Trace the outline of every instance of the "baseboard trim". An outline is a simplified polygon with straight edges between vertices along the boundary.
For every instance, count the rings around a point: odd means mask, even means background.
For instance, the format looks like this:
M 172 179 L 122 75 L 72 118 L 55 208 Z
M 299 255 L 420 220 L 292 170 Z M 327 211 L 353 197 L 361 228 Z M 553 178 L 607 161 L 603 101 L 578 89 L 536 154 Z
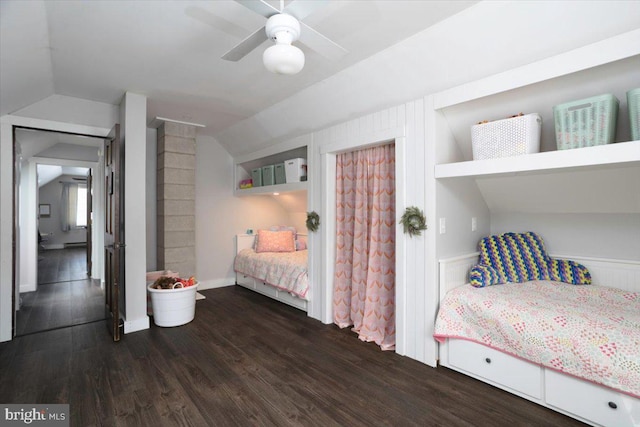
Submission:
M 37 284 L 35 283 L 30 283 L 26 284 L 21 284 L 19 287 L 19 293 L 34 292 L 37 290 Z
M 124 321 L 124 333 L 126 334 L 135 332 L 143 330 L 149 329 L 150 325 L 149 316 L 145 316 L 138 319 L 130 321 Z
M 205 290 L 224 287 L 236 285 L 235 284 L 236 281 L 235 276 L 230 278 L 199 281 L 198 290 Z
M 64 249 L 64 244 L 62 243 L 59 243 L 55 244 L 45 244 L 41 245 L 45 248 L 45 250 Z

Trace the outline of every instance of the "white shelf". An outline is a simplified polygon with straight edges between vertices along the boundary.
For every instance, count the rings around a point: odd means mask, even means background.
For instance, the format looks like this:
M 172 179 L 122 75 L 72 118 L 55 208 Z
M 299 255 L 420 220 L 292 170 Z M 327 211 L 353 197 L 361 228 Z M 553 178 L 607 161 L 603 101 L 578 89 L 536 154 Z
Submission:
M 438 110 L 509 91 L 515 89 L 554 79 L 635 56 L 640 54 L 640 29 L 638 29 L 580 48 L 510 70 L 476 81 L 447 90 L 434 96 L 434 108 Z M 631 85 L 629 89 L 636 87 Z
M 272 195 L 276 193 L 282 194 L 294 192 L 305 191 L 307 190 L 307 181 L 292 183 L 255 187 L 244 189 L 235 189 L 235 196 L 245 196 L 268 195 Z
M 505 176 L 532 173 L 557 172 L 565 170 L 571 170 L 619 166 L 640 165 L 640 141 L 627 142 L 568 150 L 544 152 L 526 155 L 493 159 L 469 161 L 435 165 L 435 178 L 476 177 Z

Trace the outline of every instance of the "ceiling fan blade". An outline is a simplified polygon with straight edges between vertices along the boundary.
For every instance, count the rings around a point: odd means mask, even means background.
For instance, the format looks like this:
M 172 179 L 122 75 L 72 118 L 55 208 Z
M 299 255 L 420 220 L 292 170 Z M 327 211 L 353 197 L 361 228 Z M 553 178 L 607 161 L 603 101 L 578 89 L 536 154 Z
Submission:
M 239 38 L 245 37 L 247 33 L 247 30 L 239 25 L 215 14 L 200 6 L 188 6 L 185 10 L 185 14 L 203 24 L 221 31 L 232 36 Z
M 241 42 L 222 56 L 222 59 L 230 61 L 237 61 L 241 59 L 253 50 L 259 46 L 268 39 L 264 27 L 262 27 L 246 38 Z
M 283 9 L 283 13 L 289 14 L 295 17 L 296 19 L 301 20 L 303 19 L 317 10 L 327 5 L 329 0 L 304 0 L 306 1 L 299 0 L 297 1 L 293 0 Z
M 316 31 L 304 23 L 300 22 L 302 27 L 299 41 L 326 58 L 333 60 L 339 60 L 348 53 L 348 51 L 336 43 Z
M 260 15 L 268 18 L 273 15 L 280 13 L 280 10 L 272 6 L 268 3 L 263 0 L 235 0 L 236 2 Z

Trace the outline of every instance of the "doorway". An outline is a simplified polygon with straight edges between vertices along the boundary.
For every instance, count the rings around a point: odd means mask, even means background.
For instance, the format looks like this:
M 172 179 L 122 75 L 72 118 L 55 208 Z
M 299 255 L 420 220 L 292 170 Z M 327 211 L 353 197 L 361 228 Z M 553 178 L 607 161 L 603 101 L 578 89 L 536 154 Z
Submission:
M 15 269 L 18 273 L 14 293 L 16 309 L 15 334 L 22 335 L 102 320 L 104 316 L 103 252 L 95 248 L 103 243 L 97 226 L 104 216 L 102 203 L 94 203 L 92 208 L 88 206 L 86 195 L 95 197 L 101 190 L 103 180 L 96 180 L 88 186 L 87 177 L 92 170 L 94 176 L 101 176 L 100 171 L 104 168 L 101 154 L 104 138 L 33 129 L 14 128 L 14 148 L 16 156 L 16 214 L 17 220 Z M 87 267 L 90 253 L 91 267 Z
M 406 169 L 405 164 L 407 158 L 405 151 L 406 137 L 401 129 L 392 128 L 371 133 L 363 133 L 352 141 L 342 140 L 319 146 L 319 154 L 322 173 L 321 182 L 322 200 L 320 216 L 324 218 L 322 231 L 322 257 L 314 260 L 321 266 L 319 276 L 321 285 L 313 288 L 318 299 L 312 302 L 324 323 L 333 323 L 333 288 L 335 273 L 337 220 L 336 215 L 336 157 L 340 153 L 395 143 L 395 212 L 403 212 L 405 204 Z M 409 326 L 408 315 L 411 303 L 406 297 L 406 267 L 405 260 L 408 237 L 402 232 L 401 225 L 396 222 L 395 245 L 395 320 L 396 337 L 395 342 L 395 353 L 405 355 L 408 346 L 407 333 Z

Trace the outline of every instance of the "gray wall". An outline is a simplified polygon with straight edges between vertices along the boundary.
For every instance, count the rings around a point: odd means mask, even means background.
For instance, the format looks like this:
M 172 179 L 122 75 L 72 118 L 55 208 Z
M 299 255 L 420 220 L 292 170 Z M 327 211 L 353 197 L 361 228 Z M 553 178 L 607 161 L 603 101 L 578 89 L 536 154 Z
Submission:
M 60 177 L 41 187 L 39 191 L 39 204 L 50 204 L 51 208 L 51 215 L 47 218 L 39 217 L 39 229 L 42 234 L 47 234 L 51 233 L 43 244 L 48 249 L 59 249 L 63 247 L 65 243 L 86 242 L 86 229 L 76 229 L 68 231 L 62 231 L 61 223 L 61 198 L 63 185 L 59 181 L 72 181 L 72 177 L 68 175 L 61 175 Z

